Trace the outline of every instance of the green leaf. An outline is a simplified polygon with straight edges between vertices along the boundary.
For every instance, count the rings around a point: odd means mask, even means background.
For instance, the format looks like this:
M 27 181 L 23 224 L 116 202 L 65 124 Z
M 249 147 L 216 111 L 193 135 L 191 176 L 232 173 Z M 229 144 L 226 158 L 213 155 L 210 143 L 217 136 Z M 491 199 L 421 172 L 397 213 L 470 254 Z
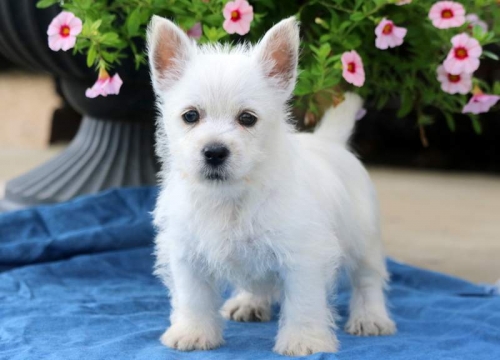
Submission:
M 350 20 L 357 22 L 363 19 L 364 19 L 365 15 L 362 13 L 360 12 L 356 12 L 350 15 Z
M 319 43 L 322 43 L 329 42 L 331 38 L 331 35 L 329 34 L 323 34 L 319 39 Z
M 117 57 L 116 53 L 112 53 L 105 51 L 104 50 L 101 54 L 101 55 L 105 61 L 109 63 L 113 63 L 116 59 Z
M 203 22 L 206 23 L 212 24 L 221 23 L 223 19 L 221 15 L 217 13 L 218 14 L 209 14 L 203 17 Z
M 376 104 L 376 109 L 379 110 L 380 110 L 385 106 L 389 99 L 389 96 L 385 93 L 381 93 L 379 97 Z
M 456 128 L 456 126 L 454 118 L 452 114 L 447 112 L 445 112 L 444 115 L 446 119 L 448 127 L 451 130 L 449 131 L 455 132 Z
M 481 26 L 477 25 L 475 25 L 472 30 L 473 34 L 473 37 L 481 41 L 482 40 L 484 39 L 487 33 L 484 30 Z
M 216 41 L 217 35 L 217 29 L 214 27 L 210 27 L 206 25 L 203 25 L 203 32 L 207 39 L 212 42 Z
M 493 94 L 500 95 L 500 81 L 496 81 L 493 86 Z
M 88 51 L 87 56 L 87 65 L 90 69 L 94 63 L 97 55 L 96 47 L 95 46 L 91 46 Z
M 321 46 L 318 53 L 319 58 L 323 61 L 326 60 L 331 51 L 331 49 L 330 44 L 326 43 L 325 43 L 321 45 Z
M 413 107 L 413 98 L 409 92 L 405 90 L 402 94 L 401 99 L 401 106 L 397 113 L 397 118 L 401 118 L 409 114 L 411 111 Z
M 79 4 L 82 9 L 86 10 L 90 9 L 95 1 L 93 0 L 78 0 Z
M 127 31 L 129 35 L 130 36 L 134 36 L 138 34 L 141 23 L 141 12 L 139 7 L 138 7 L 130 13 L 126 21 Z
M 344 21 L 338 28 L 339 32 L 341 32 L 350 26 L 352 24 L 348 21 Z M 334 29 L 337 26 L 332 26 L 330 27 Z
M 91 31 L 97 31 L 101 25 L 102 21 L 101 19 L 98 20 L 92 23 L 91 27 Z
M 355 49 L 359 48 L 362 44 L 363 42 L 361 38 L 356 34 L 351 33 L 347 36 L 344 36 L 340 39 L 338 39 L 341 43 L 344 48 L 347 49 Z
M 210 27 L 206 25 L 203 25 L 203 33 L 210 42 L 216 42 L 223 37 L 227 35 L 227 33 L 222 29 L 220 29 L 216 27 Z
M 494 60 L 499 60 L 499 58 L 496 54 L 486 50 L 483 50 L 483 55 Z
M 110 32 L 106 32 L 108 33 L 102 34 L 99 38 L 100 42 L 105 45 L 114 46 L 112 45 L 117 45 L 121 42 L 117 33 Z
M 60 0 L 41 0 L 37 2 L 36 7 L 41 9 L 46 8 L 50 6 L 51 6 L 59 1 Z
M 419 125 L 424 126 L 430 125 L 433 124 L 434 120 L 435 119 L 431 116 L 423 113 L 421 113 L 418 117 L 417 121 Z
M 302 86 L 297 86 L 294 91 L 294 94 L 297 96 L 302 96 L 310 94 L 312 92 L 311 89 L 313 89 L 308 87 Z
M 471 119 L 473 128 L 476 134 L 481 134 L 482 132 L 482 127 L 480 122 L 477 116 L 471 115 Z

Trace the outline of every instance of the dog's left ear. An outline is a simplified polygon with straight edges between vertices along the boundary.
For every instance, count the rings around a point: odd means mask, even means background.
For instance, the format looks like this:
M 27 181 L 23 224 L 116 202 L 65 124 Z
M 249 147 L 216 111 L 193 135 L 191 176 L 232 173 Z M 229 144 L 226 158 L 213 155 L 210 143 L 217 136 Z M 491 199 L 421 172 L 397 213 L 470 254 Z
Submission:
M 283 20 L 271 28 L 265 35 L 256 48 L 257 58 L 262 65 L 264 69 L 266 76 L 273 80 L 278 88 L 285 91 L 289 94 L 293 91 L 297 75 L 297 68 L 300 42 L 299 35 L 299 25 L 297 21 L 294 17 Z

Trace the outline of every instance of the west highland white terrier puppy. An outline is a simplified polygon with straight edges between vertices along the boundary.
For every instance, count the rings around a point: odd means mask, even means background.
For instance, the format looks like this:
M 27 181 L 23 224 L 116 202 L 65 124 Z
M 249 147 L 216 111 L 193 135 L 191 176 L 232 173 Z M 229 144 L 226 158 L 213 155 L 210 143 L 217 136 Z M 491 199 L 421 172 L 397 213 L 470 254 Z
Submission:
M 383 290 L 388 278 L 379 228 L 379 211 L 374 187 L 361 162 L 345 148 L 362 102 L 358 95 L 348 94 L 340 105 L 327 111 L 314 134 L 297 134 L 289 122 L 289 100 L 295 85 L 299 50 L 299 26 L 294 18 L 283 20 L 272 28 L 256 46 L 197 45 L 178 27 L 166 19 L 153 17 L 148 33 L 149 57 L 153 82 L 161 115 L 158 121 L 157 152 L 163 162 L 161 190 L 154 213 L 154 223 L 158 230 L 156 241 L 156 273 L 169 288 L 172 308 L 170 326 L 160 339 L 166 346 L 184 351 L 213 349 L 223 344 L 223 318 L 239 321 L 270 321 L 272 302 L 281 301 L 281 313 L 274 351 L 288 355 L 305 355 L 318 352 L 336 352 L 339 346 L 335 333 L 334 313 L 327 302 L 340 266 L 345 265 L 349 271 L 353 289 L 346 331 L 356 335 L 391 335 L 397 330 L 387 311 Z M 233 296 L 222 305 L 221 285 L 229 282 L 235 289 Z

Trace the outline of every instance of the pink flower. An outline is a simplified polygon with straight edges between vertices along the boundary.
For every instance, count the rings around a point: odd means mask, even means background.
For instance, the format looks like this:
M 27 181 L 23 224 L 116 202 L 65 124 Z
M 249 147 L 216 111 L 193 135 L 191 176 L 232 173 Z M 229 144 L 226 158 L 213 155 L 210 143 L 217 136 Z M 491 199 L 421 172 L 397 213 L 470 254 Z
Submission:
M 201 37 L 203 32 L 201 23 L 197 22 L 199 23 L 194 24 L 187 32 L 187 34 L 188 36 L 197 40 Z
M 429 17 L 436 28 L 443 29 L 458 27 L 465 23 L 465 10 L 462 4 L 452 1 L 439 1 L 432 6 L 429 12 Z
M 413 1 L 411 0 L 399 0 L 398 2 L 397 0 L 395 4 L 399 6 L 400 6 L 404 5 L 409 4 Z
M 363 85 L 365 81 L 365 76 L 363 64 L 362 59 L 356 51 L 353 50 L 348 52 L 344 52 L 341 57 L 341 61 L 343 66 L 343 71 L 342 75 L 347 82 L 359 87 Z
M 223 24 L 223 28 L 230 34 L 236 33 L 240 35 L 244 35 L 248 33 L 250 29 L 250 25 L 253 19 L 253 7 L 245 0 L 236 0 L 227 3 L 223 9 L 223 13 L 225 20 Z
M 399 27 L 395 26 L 393 22 L 385 18 L 384 17 L 375 29 L 376 39 L 375 43 L 377 48 L 382 49 L 393 48 L 401 45 L 403 42 L 407 32 L 407 28 Z
M 63 11 L 55 17 L 50 23 L 47 31 L 49 48 L 54 51 L 62 50 L 65 51 L 74 47 L 76 40 L 76 36 L 82 32 L 82 21 L 71 12 Z
M 104 69 L 100 69 L 97 81 L 91 88 L 87 89 L 85 95 L 89 98 L 94 98 L 98 96 L 116 95 L 119 94 L 120 89 L 123 83 L 118 73 L 117 73 L 111 77 L 108 72 Z
M 467 14 L 465 18 L 469 25 L 468 27 L 471 31 L 474 26 L 478 26 L 483 29 L 484 33 L 488 31 L 488 27 L 487 23 L 483 21 L 475 14 Z
M 472 73 L 478 69 L 480 63 L 479 58 L 482 52 L 482 49 L 478 41 L 464 33 L 453 36 L 451 40 L 453 46 L 443 64 L 447 72 L 456 75 L 463 73 Z
M 463 107 L 462 113 L 469 113 L 478 114 L 488 112 L 492 106 L 493 106 L 500 100 L 500 96 L 487 94 L 480 92 L 473 95 L 467 104 Z
M 441 89 L 445 92 L 452 94 L 460 93 L 461 94 L 466 94 L 470 92 L 472 88 L 472 81 L 471 74 L 463 73 L 454 75 L 447 72 L 442 64 L 437 69 L 437 77 L 441 84 Z

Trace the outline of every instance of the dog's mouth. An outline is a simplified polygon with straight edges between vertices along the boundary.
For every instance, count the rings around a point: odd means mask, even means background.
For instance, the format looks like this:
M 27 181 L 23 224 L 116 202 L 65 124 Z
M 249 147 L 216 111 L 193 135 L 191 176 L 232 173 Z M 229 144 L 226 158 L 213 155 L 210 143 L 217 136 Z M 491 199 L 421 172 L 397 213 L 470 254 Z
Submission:
M 206 168 L 202 170 L 202 175 L 204 179 L 215 182 L 220 182 L 225 181 L 228 179 L 228 175 L 226 171 L 222 168 Z
M 222 174 L 216 173 L 209 173 L 211 174 L 206 174 L 205 177 L 207 180 L 214 181 L 224 181 L 226 180 L 226 176 Z

